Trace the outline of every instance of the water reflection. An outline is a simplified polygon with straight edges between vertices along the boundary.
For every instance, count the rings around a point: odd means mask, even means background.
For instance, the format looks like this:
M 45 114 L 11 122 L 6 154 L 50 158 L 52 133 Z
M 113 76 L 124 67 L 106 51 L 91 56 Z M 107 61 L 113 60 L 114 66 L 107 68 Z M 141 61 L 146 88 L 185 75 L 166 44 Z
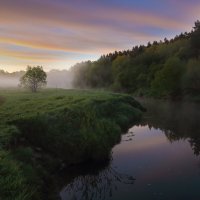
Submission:
M 100 171 L 96 174 L 91 174 L 79 176 L 76 178 L 62 190 L 60 194 L 63 200 L 94 200 L 92 199 L 99 200 L 104 200 L 108 198 L 108 197 L 112 197 L 113 192 L 117 190 L 119 185 L 119 183 L 124 184 L 130 184 L 130 185 L 134 183 L 135 179 L 131 176 L 121 173 L 109 165 L 106 169 Z
M 174 199 L 179 200 L 194 199 L 192 200 L 200 199 L 200 162 L 199 158 L 200 150 L 200 105 L 191 103 L 169 102 L 150 100 L 140 100 L 144 106 L 148 110 L 143 119 L 138 125 L 130 129 L 128 133 L 122 136 L 121 143 L 115 146 L 113 150 L 112 160 L 103 167 L 93 166 L 83 173 L 79 170 L 74 173 L 72 178 L 61 191 L 60 195 L 63 200 L 70 200 L 74 199 L 81 200 L 119 200 L 123 199 L 130 200 L 134 199 L 147 200 L 165 200 Z
M 158 101 L 143 99 L 145 100 L 140 99 L 140 101 L 148 110 L 143 120 L 140 124 L 143 125 L 147 125 L 151 127 L 157 128 L 163 131 L 170 142 L 186 139 L 188 139 L 193 150 L 195 155 L 200 155 L 200 105 L 198 104 L 186 102 L 175 102 L 156 100 Z

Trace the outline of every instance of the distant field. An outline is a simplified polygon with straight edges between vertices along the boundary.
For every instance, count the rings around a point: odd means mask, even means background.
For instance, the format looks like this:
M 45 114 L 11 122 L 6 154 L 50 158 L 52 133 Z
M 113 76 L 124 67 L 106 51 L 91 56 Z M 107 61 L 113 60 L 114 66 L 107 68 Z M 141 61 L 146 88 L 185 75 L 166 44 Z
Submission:
M 0 174 L 5 175 L 0 180 L 0 199 L 13 199 L 17 200 L 36 199 L 47 199 L 47 196 L 43 196 L 44 186 L 48 187 L 48 183 L 44 183 L 48 176 L 63 163 L 66 165 L 79 163 L 87 161 L 100 161 L 108 158 L 111 147 L 120 140 L 120 136 L 123 130 L 127 128 L 133 123 L 140 119 L 143 109 L 141 105 L 130 96 L 120 94 L 82 90 L 53 90 L 50 89 L 41 91 L 35 94 L 24 91 L 16 90 L 0 90 Z

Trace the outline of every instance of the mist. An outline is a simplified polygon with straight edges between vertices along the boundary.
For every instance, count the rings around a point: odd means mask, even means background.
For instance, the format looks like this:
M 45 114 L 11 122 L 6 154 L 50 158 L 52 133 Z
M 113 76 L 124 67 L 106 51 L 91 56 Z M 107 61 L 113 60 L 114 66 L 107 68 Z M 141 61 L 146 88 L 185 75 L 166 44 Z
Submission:
M 57 70 L 51 70 L 51 71 L 47 73 L 47 88 L 57 88 L 72 89 L 73 73 L 73 72 L 66 70 L 61 70 L 63 71 Z
M 47 83 L 46 87 L 49 88 L 55 88 L 72 89 L 72 84 L 74 74 L 72 71 L 64 70 L 52 70 L 49 72 L 47 72 Z M 20 79 L 23 75 L 26 72 L 22 72 L 18 73 L 19 72 L 9 73 L 8 72 L 0 74 L 0 88 L 18 88 L 20 83 Z
M 13 88 L 18 87 L 19 83 L 19 77 L 12 77 L 4 76 L 0 76 L 0 88 Z

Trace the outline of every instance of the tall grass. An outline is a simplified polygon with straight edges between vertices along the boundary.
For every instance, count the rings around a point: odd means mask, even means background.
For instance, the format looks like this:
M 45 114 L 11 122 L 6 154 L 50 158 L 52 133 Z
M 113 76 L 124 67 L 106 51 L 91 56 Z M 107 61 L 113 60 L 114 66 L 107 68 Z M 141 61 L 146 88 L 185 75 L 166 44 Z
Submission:
M 6 199 L 7 191 L 13 191 L 16 197 L 19 188 L 22 200 L 31 199 L 31 196 L 26 196 L 27 190 L 26 184 L 31 185 L 32 188 L 36 188 L 37 191 L 33 193 L 33 199 L 36 199 L 38 191 L 41 189 L 45 179 L 50 174 L 63 162 L 67 165 L 79 163 L 91 160 L 99 162 L 108 158 L 111 149 L 120 139 L 121 133 L 133 123 L 140 119 L 143 109 L 141 105 L 131 97 L 126 95 L 102 92 L 81 91 L 69 90 L 46 90 L 36 94 L 32 94 L 25 92 L 8 91 L 0 92 L 0 94 L 6 101 L 1 105 L 0 114 L 0 147 L 5 154 L 4 159 L 0 166 L 0 172 L 7 166 L 14 166 L 6 169 L 9 170 L 0 181 L 7 183 L 0 190 L 0 199 Z M 16 180 L 13 183 L 9 182 L 11 179 Z
M 19 162 L 15 161 L 9 153 L 5 151 L 1 150 L 0 153 L 0 199 L 5 200 L 24 200 L 31 199 L 34 192 L 34 190 L 31 186 L 27 184 L 27 179 L 24 175 L 20 166 Z

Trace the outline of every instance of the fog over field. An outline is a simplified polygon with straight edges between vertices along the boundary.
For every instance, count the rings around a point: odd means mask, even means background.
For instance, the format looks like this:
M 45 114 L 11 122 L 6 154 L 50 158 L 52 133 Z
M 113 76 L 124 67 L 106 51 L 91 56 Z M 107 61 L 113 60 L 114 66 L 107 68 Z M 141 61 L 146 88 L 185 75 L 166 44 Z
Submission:
M 61 88 L 68 89 L 72 88 L 73 73 L 71 71 L 63 70 L 62 71 L 58 70 L 52 70 L 49 72 L 47 72 L 47 88 Z M 14 88 L 19 87 L 20 82 L 20 78 L 24 73 L 22 72 L 20 73 L 8 73 L 0 74 L 0 88 Z
M 51 71 L 47 73 L 47 87 L 52 88 L 63 88 L 68 89 L 72 88 L 73 73 L 69 71 L 65 70 L 60 71 L 58 70 L 51 70 Z
M 16 87 L 18 87 L 19 83 L 19 77 L 9 77 L 5 75 L 4 77 L 4 75 L 0 75 L 0 88 Z

